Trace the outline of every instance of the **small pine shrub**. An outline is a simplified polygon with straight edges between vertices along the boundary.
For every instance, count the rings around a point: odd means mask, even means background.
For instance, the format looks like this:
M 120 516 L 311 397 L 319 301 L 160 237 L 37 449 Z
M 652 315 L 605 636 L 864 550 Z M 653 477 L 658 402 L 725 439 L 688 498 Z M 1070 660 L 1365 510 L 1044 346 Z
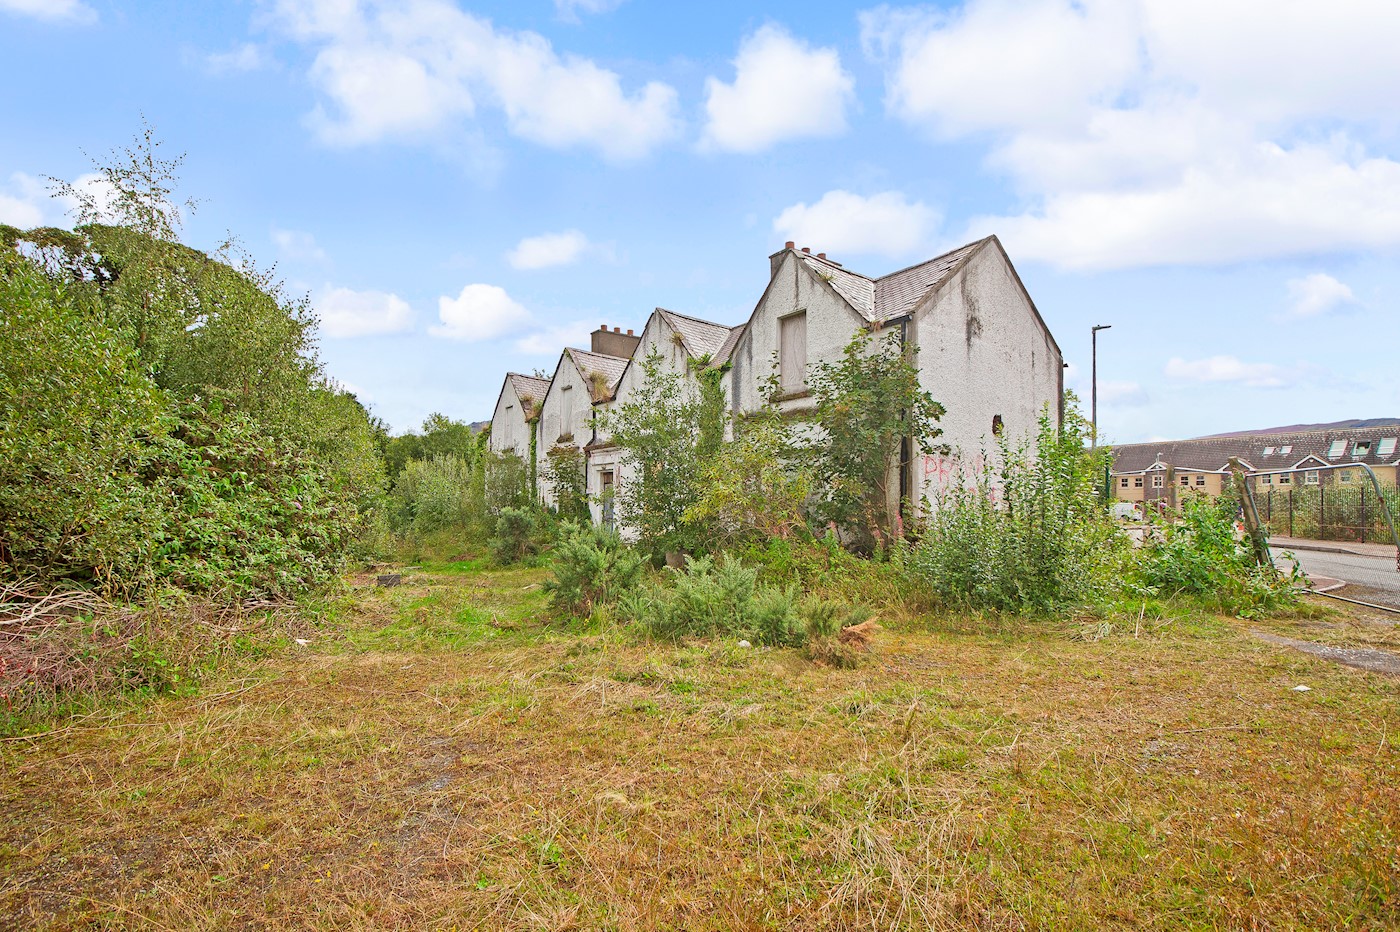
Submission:
M 497 520 L 495 536 L 489 541 L 493 558 L 498 564 L 507 565 L 518 563 L 528 556 L 539 552 L 538 539 L 540 531 L 540 522 L 535 514 L 525 509 L 504 507 Z
M 751 614 L 758 643 L 774 646 L 800 646 L 807 641 L 807 630 L 796 608 L 796 591 L 794 586 L 783 589 L 763 589 L 758 591 L 752 601 Z
M 598 606 L 617 603 L 625 598 L 635 599 L 637 586 L 644 566 L 643 556 L 625 546 L 617 533 L 596 526 L 567 523 L 562 526 L 558 542 L 553 553 L 552 567 L 555 578 L 545 581 L 544 586 L 556 608 L 575 615 L 587 616 Z M 630 601 L 623 605 L 624 616 L 637 610 Z

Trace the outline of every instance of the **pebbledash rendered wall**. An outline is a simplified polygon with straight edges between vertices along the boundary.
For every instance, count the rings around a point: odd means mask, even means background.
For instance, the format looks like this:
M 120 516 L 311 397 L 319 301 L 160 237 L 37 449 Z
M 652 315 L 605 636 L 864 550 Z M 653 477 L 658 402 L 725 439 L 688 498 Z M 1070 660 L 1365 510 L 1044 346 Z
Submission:
M 949 452 L 914 455 L 914 486 L 936 506 L 938 494 L 958 479 L 960 469 L 968 478 L 980 471 L 984 452 L 994 449 L 993 421 L 999 414 L 1005 435 L 1012 444 L 1034 437 L 1042 411 L 1048 410 L 1052 424 L 1060 425 L 1063 369 L 1061 353 L 1042 324 L 999 245 L 994 240 L 973 254 L 964 266 L 916 310 L 912 335 L 923 387 L 946 408 L 937 443 L 948 446 Z
M 730 357 L 732 367 L 729 376 L 732 402 L 736 411 L 743 413 L 759 410 L 766 402 L 763 392 L 767 378 L 775 372 L 775 355 L 779 348 L 779 319 L 803 310 L 807 313 L 806 336 L 808 372 L 815 361 L 835 362 L 858 329 L 866 326 L 865 321 L 820 277 L 803 263 L 795 251 L 786 250 L 774 256 L 770 284 L 753 311 L 747 330 Z M 809 409 L 812 405 L 810 398 L 796 397 L 780 401 L 779 408 L 787 413 Z
M 546 505 L 553 506 L 555 502 L 553 491 L 546 477 L 549 469 L 548 453 L 557 446 L 584 447 L 591 438 L 590 422 L 593 415 L 592 398 L 588 384 L 578 370 L 569 354 L 566 350 L 561 355 L 547 393 L 542 404 L 537 437 L 536 464 L 541 499 Z M 572 412 L 566 422 L 562 401 L 566 389 L 571 398 Z

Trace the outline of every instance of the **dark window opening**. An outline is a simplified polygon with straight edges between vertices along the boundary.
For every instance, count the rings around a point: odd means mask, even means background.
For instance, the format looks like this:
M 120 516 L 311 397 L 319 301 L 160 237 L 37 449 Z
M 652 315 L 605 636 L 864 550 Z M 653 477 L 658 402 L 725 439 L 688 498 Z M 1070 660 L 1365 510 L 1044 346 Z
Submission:
M 1001 436 L 1004 430 L 1004 425 L 1002 416 L 999 414 L 995 414 L 992 420 L 992 431 L 994 436 Z

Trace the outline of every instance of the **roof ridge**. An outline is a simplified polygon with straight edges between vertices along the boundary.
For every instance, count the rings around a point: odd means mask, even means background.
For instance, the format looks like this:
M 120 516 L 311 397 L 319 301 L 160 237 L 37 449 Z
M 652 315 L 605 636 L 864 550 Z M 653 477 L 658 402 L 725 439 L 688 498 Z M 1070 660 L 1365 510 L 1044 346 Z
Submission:
M 830 259 L 824 258 L 820 255 L 809 253 L 798 253 L 802 258 L 823 263 L 848 274 L 864 279 L 873 283 L 877 280 L 868 275 L 856 271 Z
M 657 306 L 655 311 L 683 318 L 691 321 L 732 330 L 732 326 L 700 318 L 670 309 Z
M 958 252 L 994 239 L 994 235 L 989 235 L 980 239 L 965 244 L 930 258 L 912 264 L 903 268 L 898 269 L 871 280 L 877 283 L 886 279 L 948 257 Z

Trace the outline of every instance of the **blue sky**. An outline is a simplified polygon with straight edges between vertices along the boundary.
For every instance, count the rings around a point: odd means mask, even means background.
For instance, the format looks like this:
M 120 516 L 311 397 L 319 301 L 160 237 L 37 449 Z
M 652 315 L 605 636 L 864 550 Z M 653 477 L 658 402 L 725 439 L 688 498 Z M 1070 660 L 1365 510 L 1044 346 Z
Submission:
M 0 0 L 0 54 L 11 80 L 0 106 L 0 223 L 64 223 L 64 208 L 45 194 L 43 176 L 83 181 L 90 159 L 132 139 L 145 115 L 171 150 L 186 152 L 184 193 L 203 202 L 184 230 L 190 244 L 210 248 L 230 233 L 322 312 L 321 352 L 329 370 L 398 430 L 414 427 L 432 410 L 468 420 L 488 419 L 505 370 L 551 369 L 564 342 L 579 346 L 599 323 L 639 328 L 656 305 L 731 324 L 744 321 L 768 280 L 767 256 L 789 238 L 878 276 L 988 233 L 998 233 L 1072 365 L 1069 384 L 1087 398 L 1090 325 L 1112 324 L 1100 337 L 1100 420 L 1105 438 L 1127 442 L 1298 422 L 1399 415 L 1400 283 L 1400 6 L 1386 0 L 1110 0 L 976 0 L 938 5 L 662 3 L 651 0 L 520 0 L 508 2 L 301 0 L 199 4 L 119 0 Z

